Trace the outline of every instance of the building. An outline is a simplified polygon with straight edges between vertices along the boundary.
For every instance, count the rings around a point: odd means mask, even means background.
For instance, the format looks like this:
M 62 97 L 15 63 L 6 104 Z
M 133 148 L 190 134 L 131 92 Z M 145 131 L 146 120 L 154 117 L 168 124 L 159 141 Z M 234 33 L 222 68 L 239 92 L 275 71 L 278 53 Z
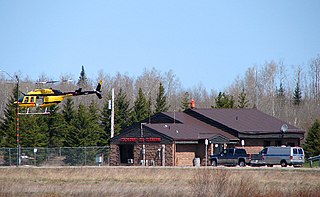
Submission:
M 282 145 L 295 146 L 299 146 L 301 141 L 304 137 L 304 131 L 266 114 L 256 109 L 189 109 L 183 112 L 163 112 L 155 115 L 122 131 L 120 135 L 116 136 L 111 139 L 111 143 L 110 165 L 145 165 L 168 166 L 193 166 L 197 160 L 203 165 L 206 165 L 206 155 L 220 152 L 223 148 L 228 147 L 242 146 L 246 149 L 248 153 L 258 153 L 263 147 L 273 145 L 278 146 Z M 208 161 L 207 165 L 210 165 Z

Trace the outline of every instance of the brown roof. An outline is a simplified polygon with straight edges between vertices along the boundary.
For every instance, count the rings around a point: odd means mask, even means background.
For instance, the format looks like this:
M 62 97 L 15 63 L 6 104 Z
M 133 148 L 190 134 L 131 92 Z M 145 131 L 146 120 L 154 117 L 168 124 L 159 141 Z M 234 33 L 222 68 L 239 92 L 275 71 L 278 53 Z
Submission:
M 264 113 L 256 109 L 193 109 L 185 112 L 191 114 L 197 114 L 205 117 L 237 131 L 241 133 L 253 134 L 272 133 L 279 133 L 280 129 L 283 124 L 288 124 L 288 133 L 304 133 L 304 131 L 274 117 Z
M 163 112 L 162 114 L 176 120 L 174 121 L 178 123 L 168 123 L 146 124 L 145 126 L 157 131 L 172 138 L 176 140 L 190 140 L 209 139 L 215 136 L 219 135 L 229 139 L 230 140 L 239 140 L 238 138 L 230 134 L 197 119 L 185 113 L 181 112 Z

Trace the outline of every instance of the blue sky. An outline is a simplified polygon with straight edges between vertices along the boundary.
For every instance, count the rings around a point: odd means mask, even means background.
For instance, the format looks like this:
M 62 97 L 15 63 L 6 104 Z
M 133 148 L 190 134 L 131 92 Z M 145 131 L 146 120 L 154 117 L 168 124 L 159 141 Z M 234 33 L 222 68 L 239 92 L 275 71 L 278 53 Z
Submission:
M 172 69 L 179 78 L 186 89 L 202 83 L 207 89 L 222 90 L 231 84 L 238 75 L 243 76 L 247 68 L 257 65 L 262 65 L 269 60 L 282 61 L 289 66 L 295 65 L 308 66 L 311 59 L 316 57 L 320 50 L 320 1 L 316 0 L 300 1 L 295 0 L 245 1 L 236 0 L 232 1 L 226 1 L 202 0 L 198 1 L 164 0 L 137 0 L 133 1 L 111 0 L 78 0 L 32 1 L 0 0 L 0 69 L 12 74 L 20 70 L 23 75 L 28 75 L 35 80 L 43 73 L 54 79 L 58 79 L 61 74 L 72 74 L 76 80 L 84 64 L 88 77 L 95 79 L 101 69 L 112 76 L 117 72 L 126 73 L 130 76 L 140 76 L 144 69 L 154 67 L 158 70 L 164 72 Z

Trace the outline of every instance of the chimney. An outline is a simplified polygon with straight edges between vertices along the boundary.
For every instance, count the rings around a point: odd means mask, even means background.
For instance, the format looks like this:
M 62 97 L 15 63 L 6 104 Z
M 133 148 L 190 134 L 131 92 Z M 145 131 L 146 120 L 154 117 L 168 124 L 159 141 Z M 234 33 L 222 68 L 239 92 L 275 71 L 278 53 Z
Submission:
M 191 109 L 195 109 L 195 103 L 194 99 L 191 99 Z

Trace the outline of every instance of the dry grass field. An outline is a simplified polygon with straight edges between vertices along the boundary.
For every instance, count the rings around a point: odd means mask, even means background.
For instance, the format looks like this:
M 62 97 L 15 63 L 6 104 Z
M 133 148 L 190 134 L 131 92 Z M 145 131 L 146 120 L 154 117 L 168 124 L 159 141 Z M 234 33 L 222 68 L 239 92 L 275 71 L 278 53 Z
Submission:
M 54 168 L 2 167 L 0 170 L 0 197 L 23 196 L 44 196 L 49 197 L 72 196 L 94 196 L 92 197 L 112 196 L 220 196 L 231 197 L 236 196 L 257 196 L 261 197 L 278 196 L 320 196 L 320 172 L 319 168 L 310 169 L 278 168 L 228 168 L 224 167 L 212 168 L 159 168 L 151 167 L 147 168 L 139 167 L 68 167 Z

